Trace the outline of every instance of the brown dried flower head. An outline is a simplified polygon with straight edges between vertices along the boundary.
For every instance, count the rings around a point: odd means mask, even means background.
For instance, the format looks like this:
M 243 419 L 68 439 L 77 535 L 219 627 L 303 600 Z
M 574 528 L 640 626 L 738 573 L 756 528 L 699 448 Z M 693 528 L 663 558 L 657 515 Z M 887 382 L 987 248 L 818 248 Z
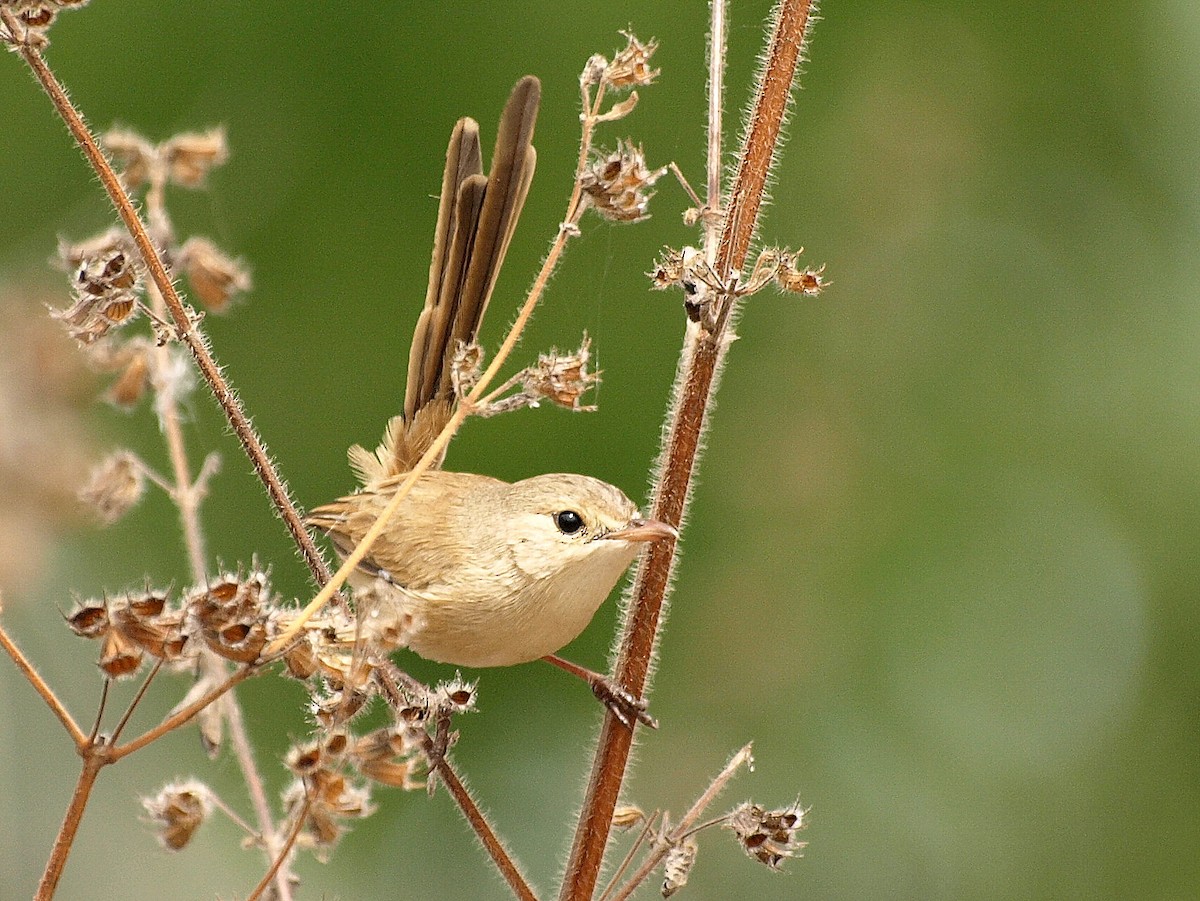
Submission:
M 107 677 L 118 678 L 130 675 L 138 670 L 145 655 L 171 662 L 182 659 L 187 642 L 182 630 L 182 615 L 169 608 L 165 592 L 147 589 L 140 594 L 80 602 L 66 617 L 67 626 L 78 636 L 89 639 L 104 639 L 98 664 Z
M 774 276 L 777 285 L 784 291 L 812 296 L 819 295 L 825 284 L 823 274 L 825 267 L 809 268 L 799 266 L 799 256 L 803 252 L 802 248 L 791 254 L 783 253 L 776 267 Z
M 148 589 L 143 594 L 126 596 L 109 602 L 109 614 L 113 627 L 150 656 L 170 662 L 181 659 L 188 640 L 183 633 L 183 612 L 168 607 L 166 592 Z
M 0 5 L 11 9 L 19 21 L 26 27 L 25 34 L 10 35 L 4 26 L 0 24 L 0 43 L 23 44 L 38 49 L 44 48 L 48 43 L 45 32 L 55 19 L 59 11 L 85 5 L 89 0 L 5 0 Z
M 645 819 L 645 815 L 643 811 L 635 805 L 618 805 L 614 810 L 612 821 L 613 827 L 619 830 L 626 830 L 636 825 Z
M 474 711 L 477 694 L 477 683 L 465 680 L 457 673 L 455 679 L 439 683 L 433 693 L 433 705 L 439 709 L 448 713 L 455 714 Z
M 591 340 L 585 333 L 580 348 L 574 353 L 561 355 L 552 350 L 549 354 L 539 356 L 537 365 L 527 370 L 524 379 L 524 391 L 531 399 L 530 405 L 536 406 L 539 399 L 549 400 L 557 405 L 573 411 L 594 411 L 595 407 L 581 404 L 582 395 L 600 382 L 600 374 L 588 371 Z
M 179 850 L 187 845 L 211 812 L 211 793 L 207 786 L 195 780 L 189 780 L 165 785 L 156 796 L 141 799 L 150 821 L 155 824 L 160 842 L 171 851 Z
M 698 851 L 698 847 L 695 841 L 689 838 L 684 840 L 672 847 L 666 856 L 664 864 L 664 879 L 661 889 L 662 897 L 667 898 L 671 896 L 681 888 L 685 886 L 695 863 Z
M 145 468 L 139 458 L 130 451 L 119 451 L 110 456 L 95 468 L 79 494 L 80 499 L 96 511 L 103 523 L 112 524 L 124 516 L 143 496 L 145 484 Z
M 224 129 L 218 127 L 203 133 L 185 133 L 172 137 L 161 144 L 158 149 L 161 157 L 167 167 L 171 181 L 185 187 L 194 188 L 202 185 L 206 176 L 211 169 L 226 162 L 228 158 L 228 149 Z
M 341 774 L 326 768 L 320 768 L 290 786 L 283 794 L 283 801 L 290 817 L 301 816 L 307 799 L 307 811 L 298 844 L 315 849 L 318 860 L 325 861 L 329 853 L 345 831 L 345 820 L 369 816 L 375 810 L 370 802 L 369 786 L 353 784 Z
M 216 313 L 224 312 L 238 295 L 249 291 L 252 285 L 250 277 L 243 264 L 227 256 L 208 239 L 201 237 L 191 237 L 184 243 L 177 253 L 177 263 L 185 272 L 195 294 L 208 309 Z
M 632 32 L 622 32 L 628 42 L 626 47 L 618 53 L 605 69 L 603 77 L 605 83 L 614 88 L 626 88 L 651 84 L 660 73 L 660 69 L 650 69 L 649 60 L 658 47 L 657 41 L 653 39 L 644 45 Z
M 114 329 L 131 321 L 137 316 L 140 287 L 140 271 L 136 262 L 138 258 L 125 241 L 109 232 L 91 241 L 75 245 L 59 244 L 60 259 L 75 270 L 72 285 L 75 302 L 67 309 L 51 309 L 51 315 L 65 324 L 69 334 L 83 345 L 90 345 Z
M 347 757 L 363 775 L 379 783 L 404 790 L 414 790 L 426 786 L 421 776 L 424 759 L 418 732 L 404 724 L 375 730 L 355 740 L 347 750 Z
M 249 663 L 257 660 L 268 639 L 266 623 L 270 598 L 266 573 L 259 571 L 253 571 L 244 577 L 239 574 L 224 574 L 209 585 L 194 590 L 188 595 L 187 607 L 196 629 L 210 649 L 219 655 L 235 662 Z
M 804 820 L 805 811 L 797 803 L 782 809 L 769 811 L 751 802 L 746 802 L 731 812 L 726 824 L 735 834 L 745 853 L 772 869 L 779 869 L 785 859 L 797 856 L 807 843 L 796 840 L 796 833 L 807 825 Z
M 142 650 L 119 630 L 110 628 L 105 634 L 98 665 L 108 678 L 117 679 L 133 676 L 140 667 L 144 658 Z
M 158 149 L 148 140 L 132 130 L 114 128 L 101 135 L 99 139 L 102 146 L 121 166 L 121 176 L 127 188 L 134 189 L 149 181 L 152 167 L 156 164 Z
M 148 349 L 140 343 L 135 347 L 131 348 L 122 371 L 109 387 L 103 396 L 113 405 L 126 410 L 132 409 L 144 398 L 149 387 L 150 361 Z
M 653 194 L 650 188 L 666 171 L 666 167 L 652 170 L 647 167 L 642 149 L 627 141 L 620 141 L 616 150 L 610 153 L 598 152 L 592 159 L 580 178 L 580 184 L 592 207 L 606 219 L 623 222 L 636 222 L 646 218 L 648 203 Z

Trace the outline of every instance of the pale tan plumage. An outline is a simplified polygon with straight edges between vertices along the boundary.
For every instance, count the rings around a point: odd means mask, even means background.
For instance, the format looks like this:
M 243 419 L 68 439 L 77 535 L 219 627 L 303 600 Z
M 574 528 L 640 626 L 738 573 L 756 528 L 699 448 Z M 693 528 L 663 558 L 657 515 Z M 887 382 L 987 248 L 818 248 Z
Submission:
M 591 477 L 561 474 L 542 475 L 511 484 L 482 475 L 432 470 L 422 475 L 351 581 L 358 588 L 370 588 L 409 620 L 404 643 L 424 658 L 471 667 L 512 665 L 553 654 L 583 630 L 645 541 L 675 536 L 671 527 L 637 518 L 636 506 L 617 488 Z M 403 415 L 393 419 L 379 448 L 373 454 L 360 447 L 350 449 L 351 464 L 364 483 L 358 492 L 313 510 L 307 523 L 326 532 L 343 557 L 353 549 L 395 493 L 397 486 L 448 420 L 454 404 L 450 362 L 459 344 L 474 341 L 532 177 L 537 156 L 531 143 L 540 95 L 539 81 L 528 76 L 517 84 L 503 114 L 490 174 L 483 177 L 477 124 L 461 119 L 453 131 L 448 152 L 426 302 L 414 332 Z

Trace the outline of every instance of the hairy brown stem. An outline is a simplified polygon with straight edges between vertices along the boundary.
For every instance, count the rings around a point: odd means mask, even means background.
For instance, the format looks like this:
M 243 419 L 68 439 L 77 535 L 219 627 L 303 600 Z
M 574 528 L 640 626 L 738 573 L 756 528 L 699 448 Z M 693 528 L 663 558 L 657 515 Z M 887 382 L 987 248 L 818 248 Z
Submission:
M 514 860 L 469 792 L 444 756 L 437 761 L 437 772 L 458 805 L 461 811 L 515 896 L 522 901 L 538 901 L 528 882 L 517 866 Z
M 108 754 L 109 761 L 115 762 L 157 740 L 167 733 L 185 724 L 203 709 L 259 670 L 251 666 L 245 666 L 231 674 L 227 680 L 189 705 L 171 715 L 157 725 L 141 735 L 122 745 L 114 746 Z
M 54 895 L 59 882 L 99 771 L 109 760 L 104 753 L 91 753 L 102 749 L 92 745 L 83 752 L 84 764 L 65 815 L 34 897 L 34 901 L 49 901 Z
M 764 188 L 773 159 L 808 24 L 811 0 L 782 0 L 777 7 L 764 70 L 757 91 L 725 217 L 716 270 L 723 283 L 743 265 L 756 225 Z M 725 329 L 734 299 L 713 298 L 720 307 L 717 330 L 691 329 L 666 443 L 660 459 L 661 468 L 651 516 L 677 527 L 683 519 L 713 388 L 730 338 Z M 587 901 L 593 897 L 632 746 L 633 732 L 609 712 L 605 717 L 560 896 L 561 901 Z M 632 601 L 625 618 L 616 667 L 616 682 L 636 697 L 643 697 L 658 636 L 658 627 L 675 560 L 676 542 L 654 543 L 642 558 L 632 590 Z
M 97 175 L 139 250 L 152 280 L 166 303 L 178 337 L 188 348 L 199 370 L 226 416 L 315 580 L 321 585 L 329 581 L 329 572 L 284 485 L 234 392 L 223 376 L 209 349 L 206 338 L 184 305 L 132 202 L 90 131 L 38 49 L 18 40 L 14 47 L 31 69 Z M 0 16 L 15 38 L 23 28 L 9 9 L 0 8 Z

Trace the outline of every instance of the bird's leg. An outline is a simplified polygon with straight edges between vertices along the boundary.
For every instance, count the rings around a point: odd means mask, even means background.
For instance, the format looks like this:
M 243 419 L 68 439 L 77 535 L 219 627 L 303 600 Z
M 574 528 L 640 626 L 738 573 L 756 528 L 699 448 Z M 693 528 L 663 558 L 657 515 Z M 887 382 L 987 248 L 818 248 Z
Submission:
M 556 655 L 546 655 L 543 660 L 587 682 L 595 696 L 610 709 L 626 727 L 632 729 L 634 719 L 651 728 L 658 728 L 658 721 L 648 714 L 646 701 L 635 697 L 611 678 L 574 663 Z

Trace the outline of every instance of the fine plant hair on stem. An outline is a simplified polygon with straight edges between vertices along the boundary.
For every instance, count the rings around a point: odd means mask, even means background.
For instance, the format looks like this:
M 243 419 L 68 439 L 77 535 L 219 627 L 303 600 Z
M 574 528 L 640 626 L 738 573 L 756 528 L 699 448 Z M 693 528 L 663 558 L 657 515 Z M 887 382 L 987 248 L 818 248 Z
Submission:
M 737 173 L 725 208 L 714 270 L 723 284 L 733 285 L 733 273 L 742 269 L 757 222 L 762 195 L 775 153 L 808 26 L 812 0 L 782 0 L 771 13 L 772 31 L 748 126 L 738 158 Z M 729 328 L 736 298 L 731 290 L 727 296 L 707 299 L 715 309 L 712 330 L 702 321 L 689 328 L 670 417 L 669 436 L 661 457 L 661 474 L 654 493 L 651 517 L 677 526 L 683 519 L 714 384 L 730 340 Z M 633 731 L 610 712 L 605 717 L 560 896 L 561 901 L 586 901 L 594 894 L 633 742 Z M 636 697 L 644 696 L 657 641 L 662 608 L 671 583 L 676 543 L 666 542 L 650 547 L 640 561 L 620 638 L 616 682 Z M 712 40 L 713 52 L 722 51 L 722 41 Z

